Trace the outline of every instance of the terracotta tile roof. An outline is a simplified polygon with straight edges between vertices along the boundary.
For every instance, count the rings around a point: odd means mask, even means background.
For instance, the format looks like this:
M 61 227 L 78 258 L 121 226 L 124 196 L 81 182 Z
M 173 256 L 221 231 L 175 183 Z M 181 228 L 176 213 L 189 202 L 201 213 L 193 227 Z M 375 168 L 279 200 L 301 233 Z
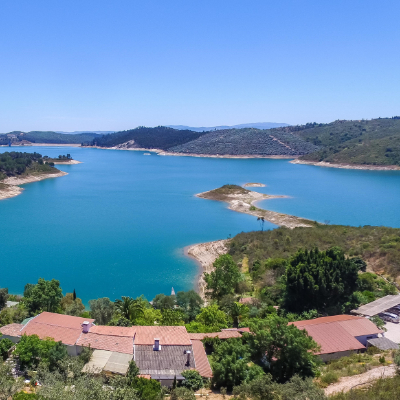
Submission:
M 192 340 L 192 344 L 193 352 L 196 368 L 196 369 L 202 377 L 208 378 L 212 378 L 213 374 L 205 351 L 203 343 L 199 340 Z
M 366 348 L 355 338 L 358 336 L 371 335 L 383 332 L 367 319 L 360 317 L 345 315 L 339 315 L 337 316 L 325 317 L 304 321 L 298 321 L 291 323 L 301 329 L 305 329 L 312 338 L 321 346 L 321 351 L 317 354 L 322 354 L 338 352 L 350 350 L 356 350 Z
M 92 323 L 94 322 L 94 319 L 83 318 L 61 314 L 47 312 L 43 312 L 35 317 L 32 321 L 39 323 L 75 329 L 81 330 L 81 325 L 84 321 L 88 321 Z
M 135 345 L 154 345 L 154 339 L 156 338 L 160 339 L 160 345 L 190 345 L 191 343 L 189 335 L 186 330 L 185 326 L 135 326 L 136 333 L 134 340 Z
M 46 337 L 50 337 L 67 345 L 74 345 L 82 332 L 81 324 L 85 321 L 93 323 L 94 319 L 89 319 L 66 315 L 47 312 L 44 312 L 33 318 L 25 325 L 20 334 L 34 335 L 33 334 L 38 335 L 40 339 L 45 339 Z
M 31 335 L 35 334 L 39 336 L 40 339 L 44 339 L 48 337 L 52 338 L 56 341 L 60 341 L 67 345 L 74 345 L 79 337 L 81 333 L 81 327 L 79 330 L 77 329 L 63 327 L 38 323 L 32 320 L 23 329 L 20 334 L 24 334 Z
M 96 349 L 122 353 L 129 354 L 133 354 L 133 336 L 108 335 L 104 334 L 99 334 L 90 332 L 88 333 L 82 333 L 77 340 L 76 344 L 80 346 L 84 346 L 88 347 L 90 344 L 90 347 Z
M 291 323 L 296 326 L 302 325 L 300 326 L 311 325 L 326 323 L 341 321 L 342 321 L 359 319 L 363 317 L 348 315 L 338 315 L 334 316 L 322 317 L 309 320 L 297 321 Z
M 217 337 L 220 339 L 238 338 L 242 336 L 242 334 L 237 330 L 224 330 L 220 332 L 206 333 L 190 333 L 188 334 L 191 340 L 202 340 L 207 337 L 208 338 L 213 338 Z
M 134 327 L 130 327 L 108 326 L 92 326 L 90 329 L 90 333 L 95 333 L 104 335 L 119 336 L 128 336 L 133 338 L 135 335 L 136 329 L 135 325 Z
M 1 327 L 0 329 L 0 333 L 4 335 L 13 336 L 19 336 L 21 335 L 20 331 L 22 330 L 23 326 L 22 324 L 18 324 L 14 323 Z

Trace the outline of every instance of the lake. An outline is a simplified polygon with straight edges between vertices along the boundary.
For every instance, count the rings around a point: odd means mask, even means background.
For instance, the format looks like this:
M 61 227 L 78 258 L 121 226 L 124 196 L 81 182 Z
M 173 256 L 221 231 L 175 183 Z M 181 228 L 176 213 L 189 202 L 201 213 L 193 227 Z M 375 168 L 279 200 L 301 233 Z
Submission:
M 400 171 L 359 171 L 291 164 L 286 160 L 262 159 L 226 159 L 144 155 L 144 152 L 93 149 L 70 147 L 12 147 L 16 151 L 38 152 L 43 155 L 56 156 L 69 153 L 83 164 L 56 166 L 61 170 L 68 172 L 67 176 L 24 185 L 25 191 L 17 197 L 0 201 L 1 245 L 1 273 L 0 287 L 8 287 L 11 293 L 22 293 L 25 282 L 35 283 L 39 277 L 60 279 L 64 294 L 74 289 L 86 304 L 89 299 L 104 297 L 114 300 L 124 295 L 136 297 L 143 294 L 149 299 L 162 292 L 169 294 L 173 286 L 176 291 L 194 289 L 199 268 L 194 261 L 184 256 L 183 248 L 191 244 L 227 238 L 243 231 L 259 230 L 260 226 L 255 217 L 227 210 L 225 203 L 196 198 L 195 194 L 228 184 L 243 184 L 247 182 L 262 182 L 268 187 L 252 189 L 265 193 L 287 195 L 291 198 L 262 201 L 258 206 L 331 224 L 400 226 L 400 216 L 398 209 L 400 194 Z M 274 224 L 265 223 L 265 229 L 274 229 Z M 0 152 L 6 152 L 9 148 L 1 148 Z

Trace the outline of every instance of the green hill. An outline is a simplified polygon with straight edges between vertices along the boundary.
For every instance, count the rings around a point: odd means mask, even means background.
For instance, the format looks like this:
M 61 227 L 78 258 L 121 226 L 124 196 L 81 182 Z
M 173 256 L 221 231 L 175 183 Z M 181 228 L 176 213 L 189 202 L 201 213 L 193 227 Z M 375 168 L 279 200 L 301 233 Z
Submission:
M 400 117 L 395 117 L 391 118 L 382 118 L 370 120 L 352 121 L 336 121 L 329 124 L 311 124 L 295 127 L 279 128 L 289 131 L 311 143 L 321 147 L 318 151 L 302 156 L 301 159 L 308 161 L 323 161 L 333 163 L 366 164 L 373 165 L 400 165 Z
M 16 135 L 16 144 L 18 144 L 18 141 L 26 140 L 33 143 L 40 143 L 63 144 L 72 144 L 91 143 L 95 137 L 99 137 L 101 136 L 94 133 L 70 134 L 64 134 L 51 131 L 35 131 L 27 132 L 15 131 L 9 133 Z M 8 138 L 6 134 L 0 134 L 0 144 L 8 144 Z

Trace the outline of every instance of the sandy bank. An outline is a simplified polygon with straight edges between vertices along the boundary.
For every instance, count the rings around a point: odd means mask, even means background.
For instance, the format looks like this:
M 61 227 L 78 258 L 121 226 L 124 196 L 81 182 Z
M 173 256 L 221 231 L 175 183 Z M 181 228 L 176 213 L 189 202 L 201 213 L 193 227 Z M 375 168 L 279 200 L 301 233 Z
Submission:
M 327 167 L 345 169 L 368 170 L 387 171 L 400 170 L 400 166 L 383 166 L 367 165 L 347 164 L 343 163 L 339 164 L 335 164 L 321 161 L 321 162 L 304 161 L 304 160 L 295 159 L 289 162 L 295 164 L 313 165 L 314 166 Z
M 72 160 L 64 161 L 60 160 L 62 161 L 53 161 L 55 165 L 73 165 L 83 163 L 81 162 L 76 160 Z
M 284 226 L 292 229 L 296 227 L 311 227 L 313 222 L 309 220 L 290 215 L 259 208 L 255 206 L 256 202 L 267 199 L 286 198 L 287 196 L 268 195 L 248 190 L 243 190 L 243 192 L 234 192 L 220 196 L 216 196 L 214 190 L 205 192 L 195 195 L 198 197 L 213 200 L 226 201 L 229 205 L 228 209 L 235 211 L 252 215 L 258 217 L 262 217 L 267 221 L 280 226 Z
M 50 178 L 55 178 L 63 176 L 68 175 L 66 172 L 60 171 L 54 174 L 50 174 L 32 175 L 21 178 L 22 177 L 10 177 L 4 180 L 0 184 L 0 200 L 17 196 L 17 195 L 21 194 L 24 189 L 19 187 L 19 185 L 35 182 Z
M 21 194 L 24 189 L 19 187 L 19 186 L 8 185 L 0 183 L 0 200 L 1 200 L 14 197 L 20 194 Z
M 185 250 L 185 254 L 190 257 L 195 259 L 199 263 L 202 268 L 202 272 L 199 276 L 198 285 L 198 291 L 201 297 L 205 300 L 205 290 L 206 284 L 204 280 L 204 272 L 210 273 L 213 269 L 213 264 L 216 259 L 222 254 L 226 254 L 228 250 L 227 247 L 229 240 L 220 240 L 216 241 L 198 244 L 186 247 Z

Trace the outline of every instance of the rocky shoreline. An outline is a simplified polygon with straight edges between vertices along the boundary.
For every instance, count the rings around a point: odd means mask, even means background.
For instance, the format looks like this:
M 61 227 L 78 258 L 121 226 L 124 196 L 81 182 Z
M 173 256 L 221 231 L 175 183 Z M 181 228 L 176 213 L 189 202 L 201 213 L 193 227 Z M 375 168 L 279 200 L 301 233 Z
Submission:
M 325 162 L 321 161 L 321 162 L 306 161 L 297 159 L 295 159 L 289 162 L 293 164 L 314 165 L 312 166 L 326 167 L 344 169 L 368 170 L 385 171 L 393 171 L 400 170 L 399 166 L 392 165 L 386 166 L 364 165 L 352 164 L 342 163 L 338 164 Z
M 14 177 L 10 177 L 4 180 L 0 184 L 0 200 L 14 197 L 22 193 L 24 189 L 18 186 L 25 184 L 39 181 L 50 178 L 55 178 L 67 175 L 69 174 L 63 171 L 59 171 L 58 173 L 52 174 L 31 175 L 23 178 Z

